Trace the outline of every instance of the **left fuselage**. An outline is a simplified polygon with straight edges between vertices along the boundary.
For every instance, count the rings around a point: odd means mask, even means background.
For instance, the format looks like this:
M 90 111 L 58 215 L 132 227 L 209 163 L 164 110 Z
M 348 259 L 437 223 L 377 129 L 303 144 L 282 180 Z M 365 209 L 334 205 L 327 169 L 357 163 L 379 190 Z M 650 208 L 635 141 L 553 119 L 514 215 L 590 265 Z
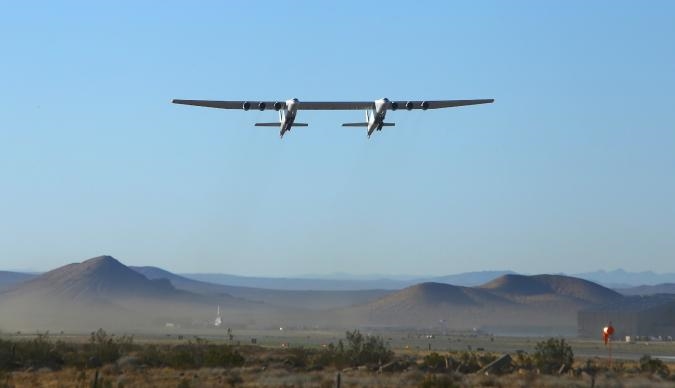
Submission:
M 290 131 L 292 127 L 296 117 L 298 104 L 299 100 L 295 98 L 286 101 L 286 108 L 282 111 L 280 111 L 280 135 L 283 139 L 285 132 Z

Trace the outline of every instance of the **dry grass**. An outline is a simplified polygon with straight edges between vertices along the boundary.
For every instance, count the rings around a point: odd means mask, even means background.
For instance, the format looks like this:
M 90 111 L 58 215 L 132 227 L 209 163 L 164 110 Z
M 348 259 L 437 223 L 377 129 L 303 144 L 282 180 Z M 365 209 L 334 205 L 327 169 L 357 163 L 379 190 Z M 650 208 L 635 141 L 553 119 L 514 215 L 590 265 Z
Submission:
M 222 368 L 204 368 L 196 370 L 178 370 L 167 368 L 139 368 L 123 370 L 113 365 L 107 365 L 99 370 L 99 387 L 335 387 L 336 371 L 323 371 L 301 372 L 280 368 L 247 367 L 226 369 Z M 590 376 L 553 376 L 515 373 L 510 375 L 498 376 L 447 374 L 435 374 L 438 385 L 428 385 L 440 387 L 444 383 L 460 387 L 589 387 L 591 382 Z M 91 387 L 94 380 L 95 370 L 82 370 L 68 368 L 58 371 L 50 371 L 14 372 L 0 376 L 0 387 Z M 425 379 L 431 381 L 430 374 L 415 370 L 398 373 L 379 373 L 367 371 L 354 370 L 341 373 L 342 387 L 419 387 Z M 622 376 L 604 373 L 597 376 L 596 387 L 672 387 L 675 382 L 638 374 Z

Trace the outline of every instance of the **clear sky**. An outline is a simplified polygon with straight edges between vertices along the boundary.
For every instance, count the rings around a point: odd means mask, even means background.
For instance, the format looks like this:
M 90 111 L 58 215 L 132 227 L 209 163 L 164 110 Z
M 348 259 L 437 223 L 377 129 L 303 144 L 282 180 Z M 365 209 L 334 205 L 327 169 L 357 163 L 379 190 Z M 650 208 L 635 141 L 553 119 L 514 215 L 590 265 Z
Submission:
M 593 1 L 540 2 L 496 1 L 449 2 L 385 1 L 199 2 L 35 2 L 4 2 L 0 13 L 0 269 L 43 270 L 107 253 L 130 265 L 155 265 L 179 272 L 217 272 L 272 276 L 317 273 L 444 274 L 475 270 L 508 269 L 530 273 L 611 269 L 675 271 L 675 2 Z M 496 98 L 496 104 L 434 111 L 390 112 L 387 118 L 397 123 L 367 140 L 364 129 L 340 128 L 341 122 L 361 120 L 363 112 L 301 112 L 298 119 L 311 125 L 293 130 L 281 142 L 276 128 L 253 128 L 253 122 L 276 120 L 276 112 L 230 111 L 173 105 L 171 99 L 363 100 L 385 97 L 392 99 L 441 99 Z

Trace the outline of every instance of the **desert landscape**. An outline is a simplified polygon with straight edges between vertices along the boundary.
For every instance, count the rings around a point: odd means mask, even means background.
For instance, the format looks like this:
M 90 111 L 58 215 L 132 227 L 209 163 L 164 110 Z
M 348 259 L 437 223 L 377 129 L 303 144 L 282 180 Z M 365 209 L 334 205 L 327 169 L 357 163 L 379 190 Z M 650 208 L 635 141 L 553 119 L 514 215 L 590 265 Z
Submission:
M 101 386 L 335 386 L 337 378 L 343 386 L 526 386 L 588 386 L 592 381 L 601 386 L 620 383 L 624 386 L 669 386 L 675 343 L 667 341 L 618 342 L 613 344 L 611 365 L 607 347 L 597 338 L 577 338 L 577 312 L 588 307 L 617 304 L 630 297 L 590 281 L 562 275 L 534 275 L 502 274 L 484 284 L 470 287 L 434 282 L 420 283 L 397 290 L 279 290 L 218 284 L 195 280 L 157 268 L 126 266 L 112 256 L 100 256 L 40 274 L 3 273 L 4 290 L 0 294 L 1 385 L 6 386 Z M 548 359 L 544 346 L 569 348 L 569 359 Z

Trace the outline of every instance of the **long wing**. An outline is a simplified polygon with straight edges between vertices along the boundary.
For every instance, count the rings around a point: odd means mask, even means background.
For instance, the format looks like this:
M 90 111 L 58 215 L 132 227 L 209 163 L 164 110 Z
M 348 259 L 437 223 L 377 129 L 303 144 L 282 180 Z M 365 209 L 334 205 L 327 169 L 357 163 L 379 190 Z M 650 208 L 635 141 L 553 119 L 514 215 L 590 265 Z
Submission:
M 171 102 L 178 104 L 198 106 L 225 109 L 244 109 L 244 104 L 249 104 L 249 109 L 258 109 L 261 103 L 265 104 L 265 109 L 273 109 L 276 103 L 281 104 L 279 109 L 285 109 L 287 104 L 283 101 L 224 101 L 202 100 L 187 100 L 175 99 Z M 375 106 L 373 101 L 327 102 L 310 102 L 298 101 L 297 106 L 297 110 L 360 110 L 371 109 Z
M 360 110 L 373 109 L 375 105 L 374 101 L 340 101 L 328 102 L 330 101 L 322 102 L 312 102 L 298 101 L 298 109 L 301 110 Z
M 174 99 L 172 103 L 224 109 L 262 109 L 274 109 L 276 104 L 281 109 L 285 109 L 287 104 L 283 101 L 226 101 L 204 100 L 186 100 Z M 392 109 L 395 105 L 398 110 L 409 109 L 434 109 L 473 105 L 490 103 L 494 102 L 494 99 L 475 99 L 471 100 L 439 100 L 425 101 L 419 100 L 397 101 L 391 101 L 388 108 Z M 301 101 L 297 101 L 297 110 L 362 110 L 373 109 L 375 105 L 374 101 L 327 101 L 323 102 Z
M 226 101 L 204 100 L 188 100 L 174 99 L 172 102 L 176 104 L 190 105 L 223 109 L 244 109 L 244 104 L 249 104 L 249 109 L 259 109 L 259 104 L 263 103 L 266 109 L 274 109 L 274 104 L 277 103 L 281 104 L 281 109 L 286 108 L 286 103 L 282 101 Z
M 470 100 L 443 100 L 417 101 L 413 100 L 405 101 L 392 101 L 391 105 L 396 104 L 398 110 L 409 109 L 434 109 L 455 107 L 490 103 L 494 102 L 494 99 L 472 99 Z
M 425 101 L 390 101 L 388 109 L 391 109 L 395 103 L 398 109 L 405 109 L 411 105 L 411 109 L 434 109 L 473 105 L 490 103 L 494 102 L 494 99 L 474 99 L 472 100 L 447 100 Z M 373 109 L 375 105 L 374 101 L 353 101 L 331 102 L 311 102 L 299 101 L 298 105 L 298 109 L 307 110 L 360 110 Z

